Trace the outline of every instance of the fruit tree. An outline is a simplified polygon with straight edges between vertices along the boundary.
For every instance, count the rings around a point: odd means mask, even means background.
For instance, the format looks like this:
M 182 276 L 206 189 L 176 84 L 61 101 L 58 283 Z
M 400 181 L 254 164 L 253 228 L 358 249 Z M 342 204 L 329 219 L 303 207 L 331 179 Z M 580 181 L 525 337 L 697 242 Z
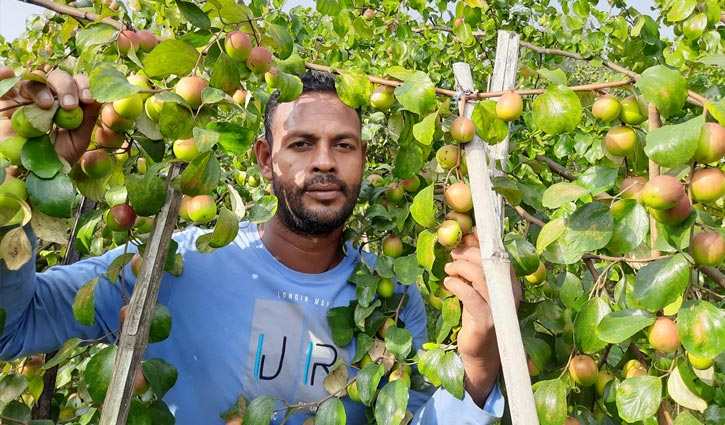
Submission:
M 71 252 L 93 257 L 119 246 L 123 252 L 106 272 L 80 289 L 72 309 L 80 324 L 94 323 L 94 288 L 154 269 L 175 275 L 185 271 L 173 242 L 159 254 L 151 230 L 155 219 L 177 229 L 193 224 L 214 230 L 196 241 L 199 251 L 210 252 L 232 242 L 240 221 L 265 222 L 276 212 L 276 199 L 262 178 L 250 146 L 264 130 L 262 116 L 269 93 L 279 89 L 281 102 L 294 100 L 302 92 L 298 75 L 311 68 L 335 73 L 338 94 L 345 103 L 363 111 L 363 138 L 368 144 L 368 166 L 355 213 L 348 222 L 346 236 L 360 248 L 380 255 L 376 264 L 360 264 L 351 279 L 359 295 L 353 304 L 329 310 L 330 324 L 336 345 L 357 344 L 352 362 L 331 367 L 324 384 L 330 396 L 316 403 L 318 423 L 346 423 L 341 397 L 358 399 L 377 423 L 406 423 L 407 386 L 420 390 L 440 385 L 459 398 L 463 395 L 463 367 L 455 352 L 462 305 L 442 284 L 451 247 L 500 236 L 485 226 L 476 226 L 472 199 L 481 194 L 469 177 L 465 145 L 476 136 L 486 142 L 494 192 L 503 198 L 503 244 L 524 292 L 517 314 L 540 424 L 584 423 L 705 424 L 725 423 L 725 275 L 722 270 L 725 253 L 725 100 L 725 3 L 721 0 L 658 0 L 646 15 L 621 0 L 610 0 L 604 9 L 597 1 L 479 0 L 452 1 L 322 0 L 290 8 L 281 1 L 24 0 L 48 9 L 42 16 L 30 17 L 24 37 L 0 42 L 0 258 L 9 270 L 33 260 L 39 270 L 58 264 Z M 102 341 L 69 340 L 57 353 L 0 363 L 0 423 L 98 423 L 114 367 L 120 329 Z M 176 368 L 163 359 L 146 359 L 130 381 L 128 423 L 171 424 L 174 418 L 162 397 L 176 382 Z M 43 82 L 56 68 L 86 79 L 98 108 L 65 109 L 55 98 L 43 105 L 12 101 L 24 85 Z M 407 297 L 394 291 L 395 282 L 419 287 L 428 312 L 428 341 L 417 351 L 397 314 Z M 513 31 L 521 40 L 513 90 L 488 91 L 499 30 Z M 268 423 L 275 407 L 273 398 L 240 399 L 220 416 L 227 423 Z M 149 344 L 166 339 L 174 320 L 162 303 L 148 307 Z M 89 145 L 55 143 L 62 135 L 89 120 L 96 124 Z M 452 63 L 469 63 L 477 92 L 456 87 Z M 23 227 L 31 227 L 40 240 L 35 257 Z M 170 217 L 167 192 L 184 195 Z M 506 144 L 508 155 L 502 158 L 491 153 Z M 0 308 L 0 339 L 6 314 Z M 294 415 L 295 405 L 288 405 L 283 415 Z M 132 320 L 123 308 L 121 323 Z

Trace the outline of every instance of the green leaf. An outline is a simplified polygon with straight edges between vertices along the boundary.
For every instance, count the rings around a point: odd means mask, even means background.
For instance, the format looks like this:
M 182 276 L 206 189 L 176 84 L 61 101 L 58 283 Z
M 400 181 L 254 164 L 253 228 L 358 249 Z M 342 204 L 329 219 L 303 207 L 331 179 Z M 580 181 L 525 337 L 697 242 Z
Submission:
M 589 190 L 592 196 L 596 196 L 610 189 L 614 186 L 618 172 L 618 168 L 614 168 L 598 165 L 589 168 L 581 174 L 577 180 L 577 184 Z
M 197 238 L 196 245 L 201 252 L 210 252 L 217 248 L 220 248 L 229 244 L 236 238 L 239 230 L 239 220 L 235 214 L 226 208 L 221 208 L 213 232 L 205 234 Z
M 232 93 L 239 88 L 241 76 L 240 67 L 239 63 L 225 54 L 220 54 L 217 58 L 212 69 L 209 81 L 209 87 L 205 88 L 202 93 L 202 102 L 208 104 L 220 102 L 222 99 L 227 100 L 228 104 L 232 104 L 233 100 L 225 93 Z M 217 99 L 209 99 L 209 90 L 212 88 L 218 89 L 222 93 L 216 93 Z M 204 95 L 205 91 L 208 94 Z
M 219 142 L 220 136 L 218 132 L 212 130 L 194 127 L 193 132 L 193 136 L 198 150 L 202 153 L 209 151 Z
M 394 177 L 401 179 L 409 178 L 419 171 L 425 164 L 427 152 L 424 151 L 420 144 L 415 142 L 401 146 L 396 156 L 393 173 Z
M 634 199 L 621 199 L 612 204 L 610 210 L 614 223 L 612 231 L 612 236 L 606 247 L 609 250 L 618 253 L 627 253 L 642 244 L 646 239 L 649 229 L 649 216 L 645 208 Z
M 160 399 L 175 385 L 178 377 L 178 371 L 174 366 L 162 359 L 158 358 L 152 358 L 142 362 L 143 373 L 150 384 L 154 394 Z
M 415 113 L 422 114 L 426 114 L 433 111 L 436 99 L 435 86 L 428 76 L 428 75 L 420 71 L 408 71 L 402 68 L 394 67 L 388 70 L 388 74 L 405 82 L 394 90 L 395 98 L 402 104 L 404 108 Z
M 103 403 L 110 383 L 118 347 L 114 345 L 113 345 L 104 348 L 92 356 L 87 365 L 83 377 L 86 384 L 87 390 L 94 402 L 99 403 Z
M 409 390 L 406 384 L 400 379 L 388 383 L 382 388 L 377 398 L 375 406 L 375 413 L 376 423 L 381 424 L 385 424 L 396 425 L 401 423 L 405 416 L 409 395 Z
M 674 369 L 667 379 L 667 391 L 671 398 L 679 405 L 689 409 L 696 410 L 702 413 L 707 409 L 708 403 L 692 391 L 686 384 L 680 371 L 681 367 L 687 367 L 684 362 L 680 362 Z
M 67 218 L 71 216 L 75 200 L 76 193 L 72 183 L 69 177 L 62 173 L 58 173 L 51 179 L 41 179 L 31 172 L 26 179 L 26 186 L 29 198 L 35 207 L 43 213 L 52 217 Z
M 232 123 L 215 121 L 207 124 L 206 128 L 219 134 L 219 143 L 227 154 L 233 155 L 247 152 L 254 142 L 256 134 L 254 130 Z
M 429 145 L 432 143 L 436 129 L 436 125 L 438 120 L 438 112 L 434 112 L 427 115 L 418 123 L 413 126 L 413 134 L 416 140 L 421 143 L 425 145 Z
M 567 271 L 563 276 L 559 274 L 558 281 L 560 287 L 559 294 L 562 304 L 567 307 L 570 308 L 574 307 L 581 296 L 584 293 L 583 284 L 579 277 Z
M 463 24 L 458 25 L 454 25 L 453 30 L 454 33 L 461 43 L 465 46 L 471 46 L 475 42 L 475 38 L 473 35 L 471 27 L 469 24 L 464 22 Z
M 261 396 L 254 399 L 248 406 L 244 413 L 243 423 L 249 425 L 269 425 L 274 411 L 275 403 L 275 398 L 268 396 Z
M 346 69 L 336 76 L 336 87 L 338 95 L 343 102 L 352 108 L 356 109 L 369 104 L 369 100 L 373 89 L 372 84 L 365 73 L 355 67 L 351 69 Z
M 492 100 L 484 100 L 476 103 L 472 113 L 471 118 L 475 125 L 477 134 L 485 141 L 490 144 L 496 144 L 504 140 L 508 134 L 508 124 L 497 116 L 496 111 L 496 102 Z
M 680 111 L 684 105 L 688 95 L 687 81 L 678 71 L 669 68 L 663 65 L 658 65 L 646 69 L 634 85 L 640 89 L 643 97 L 650 103 L 657 107 L 660 113 L 663 117 L 668 118 L 674 115 Z
M 126 176 L 126 185 L 129 201 L 131 205 L 139 216 L 152 216 L 159 212 L 165 201 L 166 195 L 166 184 L 161 178 L 149 175 L 145 177 L 140 175 L 131 174 Z
M 16 83 L 18 83 L 22 78 L 22 74 L 17 76 L 0 80 L 0 97 L 4 96 L 10 89 L 14 87 Z
M 680 124 L 667 125 L 656 129 L 648 133 L 644 150 L 646 155 L 660 166 L 673 168 L 688 163 L 694 154 L 697 146 L 700 130 L 704 122 L 704 117 L 700 116 Z
M 437 234 L 426 229 L 425 229 L 418 234 L 416 245 L 416 254 L 418 263 L 428 271 L 431 271 L 436 259 L 435 250 L 437 239 Z
M 321 14 L 331 16 L 335 16 L 339 14 L 341 10 L 339 3 L 335 0 L 319 0 L 315 2 L 316 6 L 316 10 Z
M 682 344 L 689 353 L 701 358 L 712 359 L 725 351 L 725 312 L 721 309 L 706 301 L 686 301 L 679 310 L 677 324 L 678 330 Z
M 16 110 L 18 111 L 22 110 L 27 120 L 29 121 L 33 128 L 39 132 L 36 137 L 38 137 L 45 133 L 49 132 L 53 127 L 53 118 L 58 108 L 58 103 L 56 102 L 50 109 L 44 109 L 34 104 L 22 106 Z
M 128 97 L 138 92 L 140 88 L 129 83 L 124 73 L 119 70 L 118 67 L 109 63 L 103 63 L 94 68 L 90 75 L 90 81 L 89 85 L 93 98 L 100 102 L 108 103 L 120 99 Z
M 322 403 L 317 411 L 315 418 L 315 424 L 322 425 L 344 425 L 346 422 L 346 414 L 344 406 L 342 402 L 339 398 L 333 397 Z
M 105 23 L 93 23 L 84 28 L 79 28 L 76 37 L 75 36 L 76 47 L 80 53 L 84 52 L 89 48 L 95 45 L 98 45 L 106 43 L 117 34 L 117 29 L 110 25 Z
M 169 101 L 164 101 L 159 117 L 159 128 L 164 137 L 171 140 L 182 139 L 186 139 L 192 137 L 195 124 L 193 116 L 186 103 L 183 99 L 179 98 L 187 107 L 185 107 L 177 103 Z M 173 95 L 171 92 L 167 94 Z
M 579 253 L 583 253 L 592 251 L 606 246 L 611 238 L 613 231 L 613 219 L 608 208 L 600 202 L 592 202 L 581 207 L 576 210 L 569 219 L 567 223 L 567 230 L 564 235 L 564 241 L 572 251 Z
M 203 29 L 211 29 L 211 21 L 209 17 L 197 6 L 193 3 L 179 0 L 176 0 L 176 4 L 183 16 L 195 27 Z
M 589 193 L 589 190 L 573 183 L 565 182 L 560 182 L 552 185 L 546 189 L 543 195 L 542 201 L 543 207 L 555 209 L 559 208 L 563 205 L 576 200 Z
M 445 353 L 442 349 L 436 348 L 433 349 L 419 352 L 419 356 L 418 371 L 424 376 L 435 386 L 439 386 L 441 385 L 438 373 L 440 361 Z
M 511 233 L 506 235 L 505 240 L 505 247 L 515 271 L 518 276 L 524 276 L 532 273 L 536 271 L 540 262 L 539 257 L 534 246 L 521 235 Z
M 678 414 L 674 421 L 673 425 L 703 425 L 693 414 L 688 411 L 684 410 Z
M 545 424 L 563 424 L 567 415 L 566 387 L 562 381 L 558 379 L 537 382 L 534 397 L 537 414 L 540 423 Z
M 27 388 L 28 384 L 26 377 L 18 373 L 10 373 L 6 374 L 4 372 L 2 378 L 0 378 L 0 407 L 19 397 L 23 394 Z
M 209 193 L 218 185 L 221 178 L 221 167 L 213 152 L 205 152 L 194 159 L 186 168 L 182 174 L 180 187 L 183 193 L 191 196 L 195 196 Z
M 92 326 L 94 323 L 95 314 L 94 303 L 94 294 L 95 288 L 99 282 L 100 277 L 95 277 L 83 285 L 78 291 L 75 297 L 72 308 L 74 316 L 78 322 L 87 326 Z
M 689 282 L 690 268 L 687 260 L 681 253 L 654 261 L 645 266 L 637 273 L 633 290 L 633 295 L 641 307 L 653 312 L 660 310 L 683 294 Z
M 405 328 L 401 328 L 394 326 L 390 326 L 385 333 L 385 342 L 386 350 L 390 351 L 398 360 L 404 361 L 413 347 L 413 341 L 411 332 Z
M 580 351 L 586 354 L 592 354 L 604 348 L 608 344 L 601 340 L 593 330 L 595 330 L 603 318 L 608 315 L 611 311 L 609 304 L 601 296 L 587 301 L 581 307 L 575 319 L 573 328 L 574 332 L 574 340 L 577 347 Z
M 21 157 L 24 167 L 31 171 L 37 176 L 43 179 L 51 179 L 63 166 L 58 157 L 48 135 L 44 135 L 29 140 L 23 144 L 23 149 L 21 153 Z
M 596 329 L 597 337 L 603 341 L 616 344 L 624 341 L 643 329 L 655 322 L 655 316 L 643 310 L 630 309 L 612 312 L 608 314 L 601 320 Z
M 537 127 L 546 133 L 552 135 L 556 135 L 573 130 L 577 127 L 582 117 L 582 107 L 579 99 L 575 92 L 563 85 L 553 85 L 546 88 L 546 92 L 538 96 L 533 100 L 532 111 L 534 121 Z
M 275 55 L 281 60 L 287 59 L 294 51 L 294 41 L 290 34 L 287 26 L 285 26 L 274 24 L 270 24 L 267 29 L 267 31 L 274 41 Z
M 72 338 L 67 340 L 54 356 L 48 361 L 43 365 L 43 369 L 46 370 L 57 365 L 66 361 L 70 358 L 75 354 L 75 349 L 84 341 L 79 338 Z
M 31 411 L 29 407 L 25 404 L 17 400 L 11 400 L 7 405 L 3 406 L 2 417 L 11 419 L 12 423 L 26 424 L 27 423 L 29 424 L 31 420 Z M 4 419 L 4 423 L 11 422 Z
M 354 323 L 353 325 L 352 310 L 348 307 L 334 307 L 329 310 L 327 314 L 328 322 L 330 326 L 334 343 L 338 346 L 343 347 L 348 345 L 352 340 L 354 335 L 353 333 Z
M 655 415 L 662 399 L 662 383 L 660 377 L 645 375 L 624 379 L 617 388 L 616 395 L 616 405 L 621 418 L 630 423 L 647 419 Z
M 542 68 L 537 71 L 537 73 L 553 84 L 568 86 L 568 79 L 566 73 L 562 69 L 558 68 L 553 70 Z
M 411 284 L 416 282 L 417 278 L 423 271 L 418 265 L 417 259 L 415 253 L 407 256 L 396 258 L 394 262 L 394 271 L 400 284 Z
M 144 59 L 144 71 L 149 77 L 156 78 L 166 78 L 173 74 L 182 76 L 190 74 L 196 64 L 199 57 L 199 53 L 194 46 L 184 41 L 173 39 L 168 39 L 158 44 Z
M 277 79 L 277 89 L 280 93 L 278 100 L 281 102 L 289 102 L 295 100 L 302 94 L 303 88 L 302 82 L 298 76 L 289 74 L 279 71 L 278 70 Z
M 152 316 L 149 334 L 149 343 L 153 343 L 165 340 L 170 334 L 172 323 L 172 317 L 167 307 L 160 303 L 156 303 Z
M 462 399 L 464 395 L 464 386 L 463 382 L 464 374 L 464 369 L 463 364 L 459 356 L 456 352 L 449 351 L 444 354 L 439 363 L 438 375 L 441 380 L 442 386 L 455 397 Z
M 524 337 L 523 342 L 526 354 L 533 362 L 539 370 L 544 370 L 545 365 L 551 357 L 552 352 L 551 348 L 547 342 L 538 338 L 528 338 Z
M 671 5 L 672 6 L 667 14 L 667 20 L 671 22 L 678 22 L 683 20 L 690 16 L 690 15 L 694 10 L 697 4 L 697 0 L 679 0 L 681 1 L 672 2 Z
M 129 411 L 127 419 L 126 425 L 152 425 L 152 420 L 151 415 L 147 406 L 141 400 L 135 399 L 131 399 Z
M 428 185 L 416 194 L 410 207 L 410 213 L 414 220 L 420 225 L 427 228 L 431 228 L 437 226 L 436 216 L 438 211 L 434 199 L 434 189 L 433 185 Z
M 253 223 L 260 223 L 268 221 L 273 217 L 277 210 L 277 198 L 272 195 L 266 195 L 256 201 L 249 212 L 248 220 Z
M 502 196 L 513 206 L 519 206 L 522 200 L 523 194 L 518 185 L 515 181 L 506 176 L 498 176 L 493 178 L 493 189 Z
M 368 364 L 359 371 L 357 375 L 357 384 L 358 390 L 361 400 L 361 402 L 367 406 L 370 406 L 375 396 L 380 380 L 385 373 L 384 366 L 377 364 Z
M 537 253 L 541 254 L 547 246 L 559 239 L 566 229 L 566 219 L 560 217 L 546 223 L 539 233 L 536 244 Z

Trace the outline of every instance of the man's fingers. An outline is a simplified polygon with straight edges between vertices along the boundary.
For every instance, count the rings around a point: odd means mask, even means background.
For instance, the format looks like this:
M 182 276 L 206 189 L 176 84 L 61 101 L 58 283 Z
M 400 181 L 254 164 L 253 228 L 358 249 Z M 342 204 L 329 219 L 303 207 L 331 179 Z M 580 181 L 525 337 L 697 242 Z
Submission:
M 95 99 L 91 96 L 89 85 L 90 78 L 86 75 L 77 75 L 73 77 L 75 81 L 80 102 L 84 104 L 90 104 L 95 103 Z
M 48 74 L 47 79 L 48 86 L 56 93 L 61 108 L 68 110 L 76 108 L 79 104 L 79 94 L 76 80 L 71 75 L 64 71 L 58 69 L 54 69 Z
M 480 248 L 471 246 L 467 246 L 462 248 L 458 248 L 451 250 L 451 255 L 454 260 L 462 260 L 470 262 L 476 264 L 480 266 L 482 265 L 482 261 Z

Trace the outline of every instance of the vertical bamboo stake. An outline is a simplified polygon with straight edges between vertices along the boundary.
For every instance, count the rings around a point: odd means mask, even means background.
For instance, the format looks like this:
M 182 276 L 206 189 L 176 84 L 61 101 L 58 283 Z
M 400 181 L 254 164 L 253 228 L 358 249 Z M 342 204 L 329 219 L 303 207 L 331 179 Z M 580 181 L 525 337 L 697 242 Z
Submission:
M 469 179 L 472 189 L 473 200 L 484 273 L 487 280 L 492 312 L 497 338 L 512 423 L 517 424 L 538 424 L 538 420 L 517 316 L 510 271 L 510 262 L 502 241 L 503 216 L 502 199 L 492 190 L 492 178 L 497 160 L 504 165 L 507 159 L 507 147 L 496 147 L 496 153 L 491 153 L 489 157 L 494 165 L 489 168 L 487 161 L 486 143 L 477 136 L 465 146 L 469 173 Z M 490 90 L 503 90 L 512 88 L 515 82 L 518 54 L 518 36 L 514 33 L 500 31 L 498 41 L 493 79 Z M 473 81 L 469 65 L 465 63 L 455 63 L 453 67 L 457 85 L 460 90 L 474 92 Z M 472 114 L 474 106 L 470 101 L 466 106 L 464 114 L 469 118 Z
M 167 180 L 166 201 L 155 219 L 153 229 L 151 233 L 130 303 L 129 310 L 121 335 L 113 371 L 101 414 L 100 425 L 113 425 L 126 424 L 128 416 L 135 378 L 148 343 L 148 337 L 151 320 L 157 300 L 162 274 L 172 235 L 178 214 L 181 194 L 169 185 L 170 180 L 182 172 L 181 164 L 177 163 L 171 166 Z

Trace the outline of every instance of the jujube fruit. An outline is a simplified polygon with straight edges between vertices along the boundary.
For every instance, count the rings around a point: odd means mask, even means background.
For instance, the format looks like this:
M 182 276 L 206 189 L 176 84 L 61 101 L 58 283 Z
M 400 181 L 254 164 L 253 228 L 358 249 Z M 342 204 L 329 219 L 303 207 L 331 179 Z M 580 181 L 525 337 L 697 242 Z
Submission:
M 596 383 L 598 374 L 598 367 L 593 358 L 587 355 L 576 355 L 571 360 L 569 366 L 569 372 L 573 380 L 580 385 L 584 387 L 588 387 L 593 385 Z
M 518 93 L 511 92 L 503 94 L 497 101 L 496 106 L 496 113 L 497 117 L 505 121 L 513 121 L 519 118 L 523 110 L 523 102 L 521 97 Z
M 458 142 L 463 143 L 468 142 L 473 139 L 475 132 L 475 125 L 471 119 L 464 117 L 457 117 L 451 124 L 450 129 L 451 137 Z
M 706 122 L 701 128 L 696 149 L 694 154 L 693 159 L 699 162 L 706 163 L 717 162 L 725 156 L 725 128 L 718 123 L 712 122 Z
M 615 96 L 607 94 L 599 97 L 592 106 L 592 115 L 605 123 L 607 123 L 619 117 L 622 107 L 620 101 Z
M 272 54 L 265 46 L 258 46 L 253 48 L 250 54 L 246 59 L 247 67 L 254 73 L 258 75 L 262 75 L 270 70 L 272 65 Z
M 110 174 L 112 167 L 112 157 L 104 150 L 97 149 L 95 150 L 87 151 L 80 157 L 80 166 L 83 172 L 89 177 L 95 179 L 103 178 Z
M 708 266 L 719 266 L 725 259 L 725 242 L 720 234 L 715 231 L 706 230 L 695 233 L 692 238 L 691 249 L 692 257 L 696 264 Z
M 473 207 L 473 203 L 471 190 L 468 184 L 459 181 L 451 185 L 445 190 L 444 195 L 446 201 L 449 207 L 455 211 L 462 212 L 470 211 Z
M 648 340 L 654 349 L 668 353 L 675 352 L 680 345 L 679 334 L 675 322 L 666 317 L 658 317 L 648 330 Z
M 725 195 L 725 173 L 718 168 L 698 168 L 692 173 L 690 181 L 690 188 L 692 196 L 695 201 L 706 202 L 713 202 Z
M 443 246 L 447 248 L 452 248 L 458 245 L 462 238 L 462 232 L 460 226 L 457 221 L 453 220 L 444 220 L 438 228 L 437 233 L 437 239 L 439 243 Z
M 204 78 L 197 76 L 187 76 L 181 78 L 174 87 L 174 92 L 186 100 L 190 107 L 196 111 L 202 103 L 202 93 L 204 89 L 208 87 L 208 83 Z
M 615 126 L 610 129 L 605 136 L 604 141 L 604 147 L 609 153 L 615 156 L 626 156 L 633 152 L 637 138 L 636 132 L 630 126 Z
M 234 59 L 240 61 L 245 61 L 252 51 L 253 47 L 250 37 L 245 33 L 239 30 L 234 30 L 227 34 L 225 41 L 225 50 L 228 55 Z
M 685 194 L 684 187 L 680 181 L 674 177 L 662 174 L 652 178 L 645 185 L 640 195 L 640 201 L 648 207 L 658 209 L 666 209 L 671 208 L 676 205 Z

